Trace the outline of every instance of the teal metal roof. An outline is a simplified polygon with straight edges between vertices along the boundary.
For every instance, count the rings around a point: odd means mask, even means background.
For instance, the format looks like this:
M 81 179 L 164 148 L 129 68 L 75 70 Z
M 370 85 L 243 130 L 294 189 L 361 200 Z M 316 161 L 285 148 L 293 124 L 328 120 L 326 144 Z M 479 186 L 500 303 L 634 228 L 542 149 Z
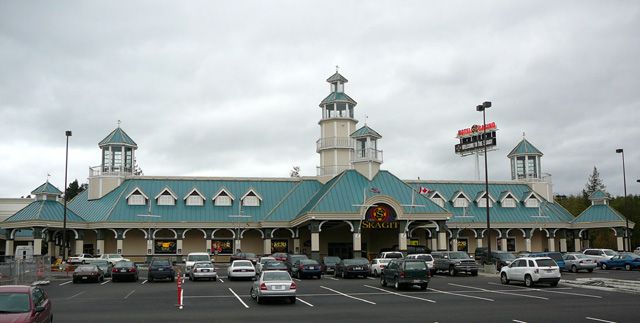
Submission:
M 228 216 L 240 213 L 251 217 L 247 218 L 250 222 L 291 220 L 297 213 L 298 206 L 302 205 L 320 188 L 321 184 L 314 180 L 274 180 L 264 179 L 260 180 L 250 179 L 172 179 L 136 178 L 127 180 L 118 187 L 100 199 L 94 200 L 87 200 L 87 191 L 83 192 L 68 205 L 74 211 L 85 216 L 88 221 L 95 222 L 206 222 L 233 222 L 239 219 Z M 215 206 L 211 198 L 222 188 L 237 198 L 243 196 L 251 189 L 262 198 L 260 206 L 252 207 L 246 206 L 239 209 L 240 198 L 234 199 L 231 206 Z M 136 187 L 151 199 L 151 208 L 148 204 L 139 206 L 128 205 L 126 198 Z M 159 206 L 154 198 L 167 187 L 179 197 L 175 204 L 170 206 Z M 184 197 L 195 188 L 207 198 L 203 206 L 187 206 Z M 138 217 L 150 213 L 161 217 Z
M 510 195 L 517 199 L 517 197 L 516 197 L 509 191 L 503 191 L 502 193 L 501 191 L 500 197 L 499 195 L 498 201 L 502 201 L 503 200 L 508 196 Z
M 99 147 L 103 147 L 103 146 L 116 144 L 119 145 L 131 146 L 137 148 L 137 144 L 119 127 L 114 130 L 101 141 L 99 143 Z
M 5 220 L 4 222 L 36 221 L 58 221 L 62 222 L 64 219 L 64 205 L 57 201 L 45 200 L 39 200 L 31 203 L 16 213 Z M 67 209 L 67 222 L 85 222 L 84 219 L 68 208 Z
M 601 200 L 610 199 L 610 198 L 609 194 L 608 194 L 602 190 L 597 190 L 593 192 L 589 197 L 590 200 Z
M 542 152 L 535 147 L 530 142 L 523 138 L 517 146 L 511 150 L 511 152 L 506 156 L 509 158 L 513 156 L 522 155 L 536 155 L 543 156 Z
M 389 196 L 404 205 L 404 213 L 412 214 L 421 213 L 432 213 L 441 214 L 448 213 L 434 202 L 418 193 L 416 188 L 410 186 L 387 171 L 381 171 L 370 181 L 364 176 L 354 170 L 346 170 L 332 179 L 320 190 L 316 194 L 302 210 L 299 215 L 307 213 L 359 214 L 364 197 L 369 198 L 375 195 L 382 195 Z
M 354 106 L 357 104 L 356 101 L 351 98 L 346 94 L 342 92 L 334 92 L 330 94 L 326 97 L 326 98 L 322 100 L 319 106 L 323 107 L 323 105 L 332 103 L 337 102 L 344 102 L 352 104 Z
M 577 217 L 571 222 L 576 223 L 583 223 L 606 222 L 613 222 L 624 221 L 627 219 L 614 209 L 608 205 L 598 204 L 600 205 L 591 205 Z
M 349 81 L 343 76 L 340 73 L 336 72 L 326 80 L 327 82 L 332 83 L 339 81 L 343 83 L 345 83 Z
M 543 201 L 540 208 L 528 208 L 522 203 L 516 203 L 516 208 L 504 208 L 498 203 L 494 203 L 490 210 L 490 221 L 493 223 L 522 223 L 529 224 L 559 222 L 568 223 L 575 218 L 568 211 L 558 204 Z M 444 182 L 418 182 L 417 184 L 433 191 L 441 192 L 443 195 L 452 197 L 463 191 L 467 196 L 476 196 L 485 190 L 485 184 L 476 182 L 442 183 Z M 476 203 L 469 203 L 469 207 L 463 208 L 454 207 L 451 199 L 445 203 L 445 208 L 454 215 L 447 222 L 454 223 L 486 223 L 486 209 L 478 207 Z M 517 196 L 522 196 L 527 192 L 531 193 L 529 186 L 523 183 L 504 184 L 493 183 L 489 183 L 489 192 L 490 196 L 500 196 L 502 192 L 508 191 Z
M 363 137 L 369 137 L 367 136 L 378 138 L 378 139 L 382 138 L 382 136 L 374 130 L 369 127 L 366 125 L 351 133 L 353 134 L 349 135 L 354 138 Z
M 47 181 L 43 184 L 41 185 L 37 188 L 32 191 L 31 194 L 35 195 L 44 194 L 59 195 L 63 194 L 59 189 Z

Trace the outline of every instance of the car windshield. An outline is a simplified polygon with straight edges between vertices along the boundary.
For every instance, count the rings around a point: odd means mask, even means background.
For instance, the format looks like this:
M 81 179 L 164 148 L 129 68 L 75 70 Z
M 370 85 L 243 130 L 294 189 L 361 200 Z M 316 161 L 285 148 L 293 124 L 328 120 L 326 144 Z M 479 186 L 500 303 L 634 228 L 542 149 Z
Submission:
M 452 259 L 468 259 L 470 258 L 466 253 L 462 252 L 450 252 L 449 254 L 449 258 Z
M 210 257 L 207 255 L 188 255 L 188 257 L 187 261 L 210 261 Z
M 431 255 L 420 255 L 416 256 L 416 260 L 417 259 L 428 261 L 432 261 L 433 259 Z
M 557 266 L 557 265 L 554 260 L 550 259 L 539 259 L 537 260 L 536 261 L 539 267 L 544 267 L 553 266 Z
M 398 253 L 400 252 L 396 253 L 389 253 L 385 254 L 385 258 L 401 258 L 403 257 L 402 253 Z
M 96 271 L 97 269 L 98 268 L 94 265 L 83 265 L 76 268 L 76 271 L 81 272 L 85 272 Z
M 405 269 L 426 269 L 426 266 L 424 262 L 420 261 L 408 261 L 410 262 L 405 262 Z
M 129 261 L 120 261 L 116 263 L 115 267 L 118 268 L 122 268 L 133 267 L 133 262 Z
M 356 259 L 345 259 L 344 262 L 345 265 L 363 265 L 368 264 L 368 261 L 364 258 L 360 258 Z
M 592 259 L 586 255 L 582 254 L 571 254 L 574 256 L 578 259 Z
M 324 257 L 323 262 L 326 264 L 336 264 L 341 261 L 339 257 Z
M 264 264 L 265 263 L 270 262 L 275 260 L 275 258 L 269 257 L 264 257 L 260 259 L 260 263 Z
M 300 260 L 300 264 L 307 265 L 316 265 L 319 263 L 315 260 L 311 259 L 303 259 L 305 260 Z
M 549 257 L 557 261 L 558 260 L 563 260 L 562 255 L 561 253 L 548 253 L 547 257 Z
M 157 260 L 152 263 L 153 266 L 170 266 L 170 264 L 168 260 Z
M 277 261 L 273 261 L 265 264 L 265 267 L 270 268 L 286 268 L 286 265 L 284 263 Z
M 234 267 L 253 267 L 252 263 L 249 261 L 235 261 L 233 264 Z
M 605 255 L 610 256 L 614 256 L 618 254 L 615 251 L 611 250 L 604 250 L 603 253 L 604 251 Z
M 30 311 L 29 295 L 25 293 L 0 293 L 0 313 L 17 313 L 26 312 Z
M 289 274 L 285 271 L 269 271 L 264 273 L 261 280 L 265 281 L 290 281 L 291 279 Z

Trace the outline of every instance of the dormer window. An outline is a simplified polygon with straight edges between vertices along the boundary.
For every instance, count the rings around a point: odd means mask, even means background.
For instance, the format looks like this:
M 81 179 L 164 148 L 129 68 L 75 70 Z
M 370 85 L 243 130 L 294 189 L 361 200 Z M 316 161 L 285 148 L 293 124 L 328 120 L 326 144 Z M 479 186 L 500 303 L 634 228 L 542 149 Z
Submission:
M 251 189 L 250 191 L 245 194 L 242 198 L 242 206 L 260 206 L 261 198 Z
M 160 206 L 171 206 L 175 205 L 175 200 L 176 202 L 177 198 L 168 188 L 165 188 L 156 198 L 157 204 Z
M 486 208 L 487 206 L 486 202 L 487 202 L 486 196 L 481 199 L 477 201 L 479 202 L 477 202 L 479 208 Z M 493 201 L 489 200 L 489 207 L 493 207 L 492 202 Z
M 515 199 L 511 198 L 506 198 L 501 202 L 501 206 L 504 208 L 514 208 L 516 207 L 516 203 Z
M 438 205 L 443 208 L 445 207 L 445 200 L 438 192 L 434 192 L 431 196 L 431 200 Z
M 468 201 L 466 198 L 462 197 L 457 197 L 454 201 L 454 207 L 460 208 L 464 208 L 468 207 Z
M 136 188 L 126 198 L 128 205 L 146 205 L 146 202 L 148 198 L 140 189 Z
M 232 195 L 223 188 L 213 197 L 215 207 L 216 206 L 232 206 L 233 201 L 234 199 Z
M 539 207 L 539 200 L 534 197 L 529 197 L 525 202 L 525 206 L 528 208 L 535 208 Z
M 205 198 L 204 197 L 198 190 L 194 188 L 185 198 L 185 202 L 187 206 L 203 206 Z

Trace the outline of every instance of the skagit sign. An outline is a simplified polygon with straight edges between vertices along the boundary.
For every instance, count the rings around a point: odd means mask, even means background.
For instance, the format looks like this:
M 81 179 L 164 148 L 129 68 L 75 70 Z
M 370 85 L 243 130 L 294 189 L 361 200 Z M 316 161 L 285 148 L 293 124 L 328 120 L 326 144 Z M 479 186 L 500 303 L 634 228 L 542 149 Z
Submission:
M 458 130 L 457 136 L 458 138 L 462 137 L 471 136 L 480 132 L 488 131 L 497 130 L 497 128 L 495 122 L 491 122 L 486 124 L 486 128 L 484 125 L 473 125 L 472 127 L 464 129 Z
M 397 229 L 399 226 L 396 220 L 396 214 L 393 208 L 386 204 L 379 204 L 369 208 L 365 215 L 365 220 L 362 222 L 361 227 L 363 229 Z

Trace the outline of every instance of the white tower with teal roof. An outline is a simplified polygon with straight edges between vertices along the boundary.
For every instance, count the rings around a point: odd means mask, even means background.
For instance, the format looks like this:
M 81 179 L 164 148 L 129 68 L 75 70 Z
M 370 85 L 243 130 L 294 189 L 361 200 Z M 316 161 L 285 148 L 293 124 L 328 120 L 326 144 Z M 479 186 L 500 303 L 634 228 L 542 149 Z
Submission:
M 352 162 L 353 168 L 371 180 L 378 172 L 383 159 L 382 150 L 378 150 L 378 140 L 382 138 L 380 134 L 371 128 L 365 123 L 365 125 L 351 134 L 355 144 L 355 152 L 353 155 Z
M 330 93 L 319 105 L 322 111 L 322 117 L 319 123 L 321 130 L 321 134 L 320 138 L 317 142 L 317 151 L 320 156 L 320 165 L 317 170 L 317 174 L 321 180 L 326 181 L 344 170 L 352 168 L 351 162 L 354 154 L 354 141 L 350 136 L 356 129 L 357 121 L 354 117 L 354 109 L 357 103 L 344 92 L 344 85 L 348 80 L 337 72 L 326 80 L 330 85 Z
M 98 199 L 117 187 L 124 181 L 126 177 L 134 175 L 135 157 L 135 151 L 138 147 L 136 143 L 120 128 L 120 121 L 118 121 L 118 127 L 108 135 L 98 144 L 101 150 L 101 166 L 90 167 L 88 194 L 89 199 Z
M 541 158 L 544 154 L 527 140 L 523 134 L 523 138 L 510 152 L 507 156 L 510 159 L 512 180 L 527 182 L 533 191 L 545 198 L 548 202 L 553 203 L 553 197 L 551 175 L 542 172 L 541 167 Z

